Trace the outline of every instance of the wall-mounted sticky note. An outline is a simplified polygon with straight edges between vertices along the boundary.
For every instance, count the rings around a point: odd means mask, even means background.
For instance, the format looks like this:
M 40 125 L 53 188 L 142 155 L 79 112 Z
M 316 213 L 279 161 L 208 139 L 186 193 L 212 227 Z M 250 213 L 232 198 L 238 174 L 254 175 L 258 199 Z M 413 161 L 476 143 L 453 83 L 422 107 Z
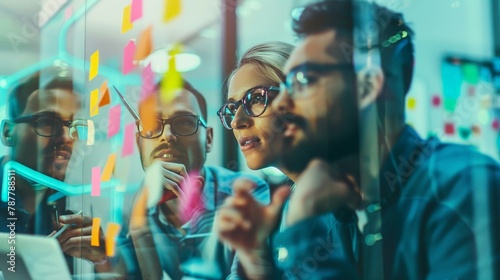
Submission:
M 99 90 L 101 94 L 100 102 L 99 103 L 99 107 L 101 107 L 110 104 L 110 98 L 108 85 L 108 81 L 106 79 L 102 84 Z
M 458 129 L 458 133 L 462 139 L 467 140 L 470 136 L 472 132 L 472 130 L 470 128 L 466 127 L 459 127 Z
M 112 154 L 110 154 L 108 158 L 105 166 L 102 173 L 101 180 L 101 181 L 106 182 L 110 180 L 112 176 L 112 173 L 114 169 L 116 161 L 116 154 L 114 153 Z
M 142 130 L 146 135 L 148 131 L 152 131 L 155 129 L 156 125 L 156 112 L 154 108 L 157 108 L 157 97 L 154 95 L 150 95 L 150 96 L 140 103 L 139 109 L 139 113 L 141 121 Z
M 131 22 L 134 22 L 142 17 L 143 13 L 143 1 L 141 0 L 132 0 L 131 7 Z
M 461 95 L 462 79 L 463 81 L 462 71 L 459 65 L 447 63 L 443 63 L 441 71 L 442 71 L 443 83 L 443 95 L 445 100 L 445 110 L 452 112 L 455 110 L 456 104 L 456 99 Z
M 125 128 L 124 139 L 124 143 L 122 151 L 122 156 L 127 156 L 133 154 L 134 150 L 135 140 L 135 131 L 136 127 L 134 123 L 130 124 L 128 124 Z
M 101 218 L 94 217 L 92 220 L 91 240 L 91 246 L 99 247 L 100 245 L 100 232 Z
M 457 100 L 455 99 L 449 99 L 445 98 L 444 101 L 444 106 L 445 110 L 450 111 L 448 112 L 453 112 L 455 109 L 457 104 Z
M 118 236 L 121 227 L 120 224 L 114 223 L 108 223 L 106 232 L 105 236 L 106 240 L 106 254 L 109 258 L 115 255 L 116 241 L 116 237 Z
M 183 82 L 182 75 L 177 71 L 176 66 L 176 54 L 180 53 L 182 46 L 177 44 L 169 53 L 170 58 L 169 59 L 169 67 L 167 72 L 165 72 L 161 81 L 160 90 L 161 101 L 164 103 L 167 103 L 171 101 L 177 91 L 183 88 Z
M 144 227 L 146 224 L 146 213 L 148 197 L 148 187 L 146 186 L 145 185 L 139 193 L 138 196 L 131 213 L 130 225 L 130 229 L 138 229 Z
M 495 118 L 492 122 L 492 129 L 495 129 L 493 130 L 498 131 L 500 128 L 500 122 L 499 120 Z
M 407 105 L 408 109 L 412 110 L 415 109 L 416 105 L 416 99 L 412 97 L 409 97 L 407 101 Z
M 164 22 L 168 22 L 180 15 L 182 9 L 182 5 L 181 0 L 165 0 L 165 5 L 164 16 L 163 18 Z
M 130 4 L 126 6 L 125 6 L 123 11 L 122 20 L 122 26 L 121 30 L 122 34 L 126 33 L 127 32 L 131 29 L 133 28 L 133 24 L 131 20 L 131 5 Z
M 444 130 L 445 134 L 449 135 L 453 135 L 455 132 L 455 127 L 453 123 L 448 123 L 450 122 L 446 123 L 445 122 L 445 126 Z
M 92 170 L 91 189 L 91 196 L 100 196 L 101 186 L 100 188 L 101 169 L 100 167 L 93 167 Z
M 477 64 L 470 63 L 466 63 L 462 65 L 462 72 L 464 79 L 466 82 L 474 85 L 478 83 L 479 81 L 480 70 Z
M 441 97 L 438 95 L 434 95 L 432 98 L 432 106 L 435 107 L 439 107 L 441 104 Z
M 479 135 L 481 132 L 481 130 L 479 126 L 475 125 L 472 126 L 472 131 L 474 134 L 475 135 Z
M 64 13 L 64 17 L 66 21 L 67 20 L 73 15 L 73 6 L 71 5 L 67 8 L 66 9 Z
M 89 81 L 90 81 L 95 78 L 98 74 L 99 68 L 99 50 L 96 50 L 90 57 L 90 64 L 89 77 Z
M 99 102 L 99 90 L 97 89 L 93 90 L 92 89 L 90 96 L 90 116 L 92 117 L 97 115 L 99 111 L 98 100 Z
M 130 40 L 126 45 L 124 48 L 123 59 L 122 72 L 123 74 L 127 74 L 133 70 L 135 65 L 134 64 L 134 56 L 136 48 L 136 45 L 134 40 Z
M 108 132 L 107 137 L 109 138 L 115 135 L 120 131 L 121 123 L 121 105 L 119 104 L 110 109 L 109 112 L 109 121 Z
M 153 72 L 150 64 L 149 64 L 145 67 L 144 67 L 141 73 L 142 80 L 141 95 L 140 101 L 142 102 L 143 101 L 156 92 L 157 88 L 156 89 L 155 77 L 154 72 Z
M 140 61 L 145 59 L 151 54 L 152 50 L 153 43 L 152 42 L 152 27 L 151 25 L 142 31 L 139 37 L 135 54 L 135 60 Z
M 94 122 L 91 120 L 87 120 L 87 127 L 86 134 L 87 136 L 86 141 L 87 139 L 87 145 L 94 145 L 95 139 L 95 129 Z

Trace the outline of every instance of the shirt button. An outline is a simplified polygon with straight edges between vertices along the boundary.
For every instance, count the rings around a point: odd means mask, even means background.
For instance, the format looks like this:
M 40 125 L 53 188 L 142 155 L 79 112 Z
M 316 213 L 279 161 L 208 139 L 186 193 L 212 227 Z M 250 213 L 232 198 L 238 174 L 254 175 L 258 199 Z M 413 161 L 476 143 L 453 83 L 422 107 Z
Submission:
M 279 262 L 283 262 L 287 259 L 288 255 L 288 250 L 285 248 L 284 247 L 280 247 L 278 250 L 278 254 L 277 258 Z

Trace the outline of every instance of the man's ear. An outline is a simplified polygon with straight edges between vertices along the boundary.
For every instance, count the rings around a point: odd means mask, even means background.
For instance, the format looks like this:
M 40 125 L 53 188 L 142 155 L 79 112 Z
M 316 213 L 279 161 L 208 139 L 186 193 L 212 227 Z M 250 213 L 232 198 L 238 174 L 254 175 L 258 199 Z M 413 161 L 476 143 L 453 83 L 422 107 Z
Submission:
M 211 127 L 207 127 L 206 132 L 206 151 L 207 153 L 211 151 L 212 150 L 213 140 L 213 128 Z
M 359 108 L 363 109 L 376 101 L 376 100 L 382 92 L 384 83 L 384 75 L 381 68 L 372 66 L 364 69 L 358 72 L 357 76 L 358 96 Z
M 1 130 L 2 134 L 0 138 L 1 141 L 4 146 L 11 147 L 13 146 L 12 135 L 13 128 L 13 124 L 11 121 L 7 120 L 3 120 L 1 123 Z

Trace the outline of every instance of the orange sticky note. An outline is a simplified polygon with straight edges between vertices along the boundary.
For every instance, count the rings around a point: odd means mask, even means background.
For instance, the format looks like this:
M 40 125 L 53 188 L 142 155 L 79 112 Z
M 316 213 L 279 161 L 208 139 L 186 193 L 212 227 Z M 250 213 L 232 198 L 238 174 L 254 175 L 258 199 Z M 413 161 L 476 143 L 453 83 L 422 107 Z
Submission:
M 100 230 L 101 218 L 93 218 L 92 221 L 91 241 L 91 246 L 96 246 L 96 247 L 100 246 L 100 240 L 99 236 Z
M 91 90 L 90 99 L 90 116 L 92 117 L 97 115 L 99 111 L 98 100 L 99 91 L 100 90 L 96 89 L 92 91 Z
M 99 64 L 99 50 L 97 50 L 91 55 L 90 60 L 90 64 L 89 77 L 89 81 L 90 81 L 95 78 L 98 74 Z
M 155 108 L 157 108 L 157 99 L 156 95 L 151 95 L 145 99 L 140 103 L 139 110 L 139 115 L 141 120 L 142 130 L 143 131 L 145 132 L 154 130 L 154 129 L 156 125 L 156 113 Z
M 114 223 L 108 223 L 107 229 L 106 232 L 106 254 L 109 258 L 115 255 L 116 240 L 116 238 L 120 230 L 120 224 Z
M 165 0 L 165 7 L 164 16 L 163 18 L 164 22 L 168 22 L 175 18 L 176 17 L 181 13 L 181 0 Z
M 100 102 L 99 103 L 99 107 L 101 107 L 110 104 L 110 99 L 108 85 L 108 80 L 104 81 L 100 88 L 101 96 Z
M 133 24 L 131 20 L 131 4 L 130 4 L 126 6 L 125 6 L 123 11 L 122 22 L 122 26 L 121 30 L 122 34 L 126 33 L 128 31 L 133 28 Z
M 130 225 L 130 229 L 138 229 L 144 227 L 146 224 L 146 214 L 148 195 L 148 190 L 146 186 L 144 186 L 144 187 L 140 192 L 135 203 L 131 213 Z
M 151 25 L 142 31 L 139 37 L 134 59 L 137 61 L 140 61 L 146 59 L 152 51 L 152 27 Z
M 101 181 L 106 182 L 110 180 L 112 175 L 113 170 L 115 165 L 116 159 L 116 154 L 114 153 L 110 155 L 109 155 L 101 177 Z

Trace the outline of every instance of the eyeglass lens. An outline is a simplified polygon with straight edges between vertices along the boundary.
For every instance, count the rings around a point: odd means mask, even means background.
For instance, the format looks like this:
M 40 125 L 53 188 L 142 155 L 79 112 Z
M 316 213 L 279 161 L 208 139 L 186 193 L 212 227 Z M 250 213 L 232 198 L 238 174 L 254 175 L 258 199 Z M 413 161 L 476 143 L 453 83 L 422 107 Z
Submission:
M 145 138 L 154 138 L 160 136 L 163 132 L 165 124 L 170 124 L 170 128 L 173 134 L 181 136 L 188 136 L 193 134 L 197 132 L 198 126 L 198 116 L 179 116 L 170 119 L 164 120 L 158 119 L 151 123 L 141 122 L 139 128 L 141 136 Z

